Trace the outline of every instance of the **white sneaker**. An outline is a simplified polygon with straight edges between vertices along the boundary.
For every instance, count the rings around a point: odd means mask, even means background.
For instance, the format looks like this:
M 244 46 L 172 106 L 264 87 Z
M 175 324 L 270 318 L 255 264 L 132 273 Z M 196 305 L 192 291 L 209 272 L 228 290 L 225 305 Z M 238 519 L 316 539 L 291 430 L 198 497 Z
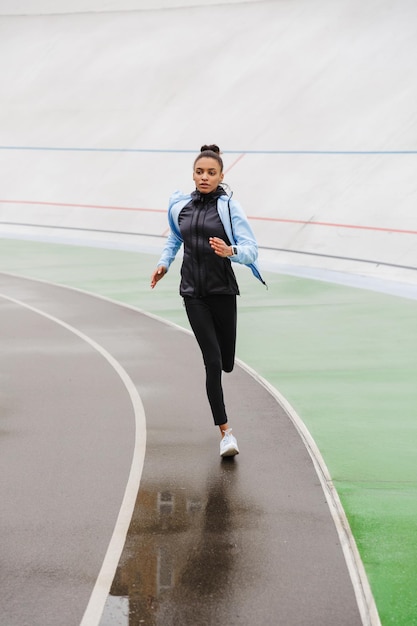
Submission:
M 239 454 L 239 450 L 236 438 L 232 434 L 232 429 L 225 430 L 225 434 L 220 443 L 220 457 L 227 457 L 234 456 Z

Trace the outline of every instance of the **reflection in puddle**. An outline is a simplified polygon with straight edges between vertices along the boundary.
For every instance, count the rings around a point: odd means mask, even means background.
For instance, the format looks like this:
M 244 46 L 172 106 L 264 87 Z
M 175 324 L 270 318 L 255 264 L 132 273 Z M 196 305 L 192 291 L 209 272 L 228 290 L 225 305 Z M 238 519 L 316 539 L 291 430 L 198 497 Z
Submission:
M 140 489 L 126 543 L 112 586 L 100 624 L 106 626 L 200 625 L 217 623 L 216 613 L 220 619 L 221 603 L 227 599 L 227 587 L 236 549 L 233 539 L 233 507 L 231 502 L 236 464 L 231 459 L 221 462 L 203 488 L 195 492 L 192 484 L 188 487 L 176 487 L 172 484 L 154 485 L 145 480 Z

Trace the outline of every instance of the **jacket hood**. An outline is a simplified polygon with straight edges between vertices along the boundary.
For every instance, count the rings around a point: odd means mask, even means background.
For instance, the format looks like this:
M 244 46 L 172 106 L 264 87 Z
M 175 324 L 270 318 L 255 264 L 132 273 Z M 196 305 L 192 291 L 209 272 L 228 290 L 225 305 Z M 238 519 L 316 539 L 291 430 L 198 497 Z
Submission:
M 191 199 L 191 194 L 189 193 L 185 193 L 181 191 L 177 190 L 171 196 L 169 200 L 169 206 L 171 206 L 177 202 L 182 200 Z

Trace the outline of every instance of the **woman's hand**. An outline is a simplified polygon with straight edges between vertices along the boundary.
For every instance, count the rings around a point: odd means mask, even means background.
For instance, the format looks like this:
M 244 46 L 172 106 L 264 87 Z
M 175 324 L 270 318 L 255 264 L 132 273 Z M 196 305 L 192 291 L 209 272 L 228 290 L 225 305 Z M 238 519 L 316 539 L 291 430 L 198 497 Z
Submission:
M 232 246 L 226 244 L 222 239 L 215 237 L 209 237 L 209 243 L 214 252 L 219 256 L 224 258 L 232 256 L 233 254 Z
M 151 281 L 150 285 L 152 289 L 156 286 L 157 282 L 162 279 L 167 272 L 167 270 L 165 266 L 159 266 L 153 273 L 151 277 Z

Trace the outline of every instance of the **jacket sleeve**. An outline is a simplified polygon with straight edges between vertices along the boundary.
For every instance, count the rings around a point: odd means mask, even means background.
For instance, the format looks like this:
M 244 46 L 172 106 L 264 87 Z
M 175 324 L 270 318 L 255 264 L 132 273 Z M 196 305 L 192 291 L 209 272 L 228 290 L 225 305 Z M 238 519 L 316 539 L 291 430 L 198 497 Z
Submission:
M 242 264 L 249 265 L 254 264 L 258 256 L 258 246 L 253 231 L 243 210 L 237 201 L 231 200 L 230 203 L 230 211 L 233 229 L 234 243 L 237 245 L 238 255 L 231 257 L 231 260 Z
M 168 209 L 168 220 L 170 231 L 159 260 L 157 266 L 166 266 L 167 271 L 174 260 L 183 242 L 178 225 L 178 216 L 181 209 L 190 197 L 177 191 L 170 198 Z
M 182 239 L 171 230 L 168 236 L 160 258 L 156 266 L 165 266 L 168 272 L 168 270 L 182 244 Z

